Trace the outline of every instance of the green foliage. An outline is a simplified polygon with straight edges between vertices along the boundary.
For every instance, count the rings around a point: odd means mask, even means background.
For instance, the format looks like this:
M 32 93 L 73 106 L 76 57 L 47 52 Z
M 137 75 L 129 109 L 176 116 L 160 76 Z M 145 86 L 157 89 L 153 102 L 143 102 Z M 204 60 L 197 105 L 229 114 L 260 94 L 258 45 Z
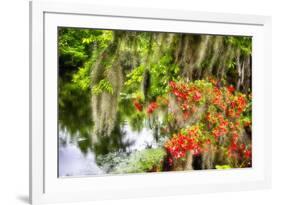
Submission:
M 89 73 L 89 68 L 87 67 L 81 67 L 77 72 L 73 74 L 73 77 L 72 82 L 84 91 L 90 88 L 91 84 L 91 79 Z
M 221 170 L 233 168 L 229 165 L 216 165 L 215 168 Z
M 151 66 L 151 71 L 150 69 L 151 77 L 152 81 L 151 79 L 150 95 L 153 97 L 161 96 L 168 92 L 168 83 L 173 80 L 174 81 L 179 79 L 180 67 L 172 63 L 173 58 L 172 57 L 169 53 L 161 57 L 159 61 Z
M 89 39 L 86 44 L 84 39 L 89 38 L 94 39 L 94 36 L 98 36 L 102 35 L 102 32 L 97 30 L 86 29 L 64 28 L 59 28 L 58 43 L 60 65 L 60 69 L 66 69 L 65 67 L 69 67 L 75 68 L 75 67 L 83 65 L 84 62 L 90 57 L 92 46 L 93 41 L 89 41 Z
M 130 93 L 130 92 L 134 92 L 140 90 L 141 86 L 140 86 L 142 82 L 143 78 L 144 70 L 144 66 L 142 65 L 135 68 L 129 73 L 126 76 L 126 80 L 124 84 L 124 90 L 125 90 Z
M 120 164 L 123 163 L 128 160 L 128 154 L 124 152 L 109 152 L 108 154 L 102 155 L 97 155 L 96 159 L 96 163 L 107 173 L 111 173 L 111 172 L 115 171 L 115 167 Z
M 228 43 L 229 43 L 237 48 L 239 48 L 241 51 L 242 55 L 250 55 L 252 51 L 252 39 L 251 37 L 237 36 L 233 37 L 235 36 L 229 36 L 231 37 L 226 37 L 227 44 Z
M 154 149 L 147 149 L 133 153 L 131 155 L 128 159 L 115 168 L 115 172 L 118 173 L 134 173 L 147 172 L 151 172 L 162 171 L 162 166 L 164 157 L 166 156 L 166 152 L 161 148 L 156 148 Z
M 114 90 L 113 91 L 113 87 L 110 82 L 106 79 L 101 79 L 103 80 L 100 80 L 98 84 L 94 85 L 92 89 L 93 94 L 98 95 L 102 93 L 103 92 L 107 92 L 111 94 L 113 94 Z
M 58 40 L 59 62 L 59 98 L 58 102 L 59 108 L 59 121 L 62 127 L 67 128 L 70 134 L 74 135 L 78 133 L 88 139 L 90 135 L 93 125 L 91 112 L 91 90 L 92 84 L 91 75 L 93 63 L 99 58 L 101 52 L 106 48 L 113 38 L 113 31 L 107 31 L 88 29 L 64 28 L 59 28 Z M 114 88 L 104 81 L 92 89 L 99 93 L 99 89 L 112 93 Z

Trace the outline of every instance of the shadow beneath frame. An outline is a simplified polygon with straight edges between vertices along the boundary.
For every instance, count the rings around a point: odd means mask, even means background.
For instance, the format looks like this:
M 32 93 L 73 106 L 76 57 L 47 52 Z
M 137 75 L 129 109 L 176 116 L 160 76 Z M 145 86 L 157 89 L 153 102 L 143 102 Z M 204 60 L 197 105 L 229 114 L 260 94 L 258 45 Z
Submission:
M 22 196 L 17 196 L 17 198 L 18 200 L 27 204 L 29 204 L 29 197 L 24 195 L 20 195 Z

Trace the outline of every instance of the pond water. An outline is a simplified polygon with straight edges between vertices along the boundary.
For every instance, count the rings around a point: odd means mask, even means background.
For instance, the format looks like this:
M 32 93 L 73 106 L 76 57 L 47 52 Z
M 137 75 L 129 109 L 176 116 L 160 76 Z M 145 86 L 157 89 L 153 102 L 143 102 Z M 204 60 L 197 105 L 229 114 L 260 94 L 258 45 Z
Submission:
M 74 176 L 85 176 L 94 175 L 107 174 L 102 168 L 97 165 L 96 160 L 95 152 L 89 148 L 85 151 L 80 148 L 79 143 L 83 142 L 85 143 L 90 143 L 90 142 L 78 135 L 72 138 L 69 133 L 66 131 L 59 130 L 59 148 L 58 152 L 59 156 L 59 177 Z M 122 129 L 125 134 L 122 140 L 124 144 L 129 141 L 131 141 L 126 148 L 126 154 L 138 150 L 142 150 L 148 147 L 156 147 L 157 145 L 154 139 L 153 134 L 151 130 L 147 128 L 143 128 L 140 132 L 133 131 L 130 126 L 126 124 Z M 87 144 L 87 147 L 91 147 L 91 145 Z

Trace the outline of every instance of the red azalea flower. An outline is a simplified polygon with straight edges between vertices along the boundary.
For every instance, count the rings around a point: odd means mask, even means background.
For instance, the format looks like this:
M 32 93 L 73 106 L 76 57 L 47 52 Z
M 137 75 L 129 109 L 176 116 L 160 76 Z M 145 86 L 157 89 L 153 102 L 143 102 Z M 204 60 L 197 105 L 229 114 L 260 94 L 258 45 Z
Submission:
M 143 106 L 136 100 L 134 100 L 133 103 L 136 109 L 141 112 L 143 108 Z
M 202 96 L 200 92 L 199 91 L 195 91 L 194 96 L 193 97 L 194 101 L 198 102 L 201 98 Z
M 176 87 L 176 83 L 174 81 L 170 81 L 169 84 L 172 88 L 175 88 Z
M 230 146 L 230 150 L 232 151 L 236 151 L 237 149 L 237 144 L 233 142 L 232 142 Z
M 212 132 L 212 133 L 216 139 L 221 136 L 222 136 L 222 134 L 218 128 L 215 128 Z
M 227 87 L 228 91 L 231 93 L 233 93 L 235 90 L 234 86 L 231 85 Z
M 251 151 L 249 150 L 245 150 L 244 153 L 245 158 L 249 159 L 251 156 Z
M 154 110 L 158 108 L 158 104 L 156 102 L 152 102 L 148 105 L 147 112 L 149 114 L 150 114 L 154 112 Z
M 251 126 L 251 122 L 246 121 L 241 118 L 248 104 L 248 98 L 243 94 L 239 92 L 235 92 L 235 88 L 231 85 L 227 87 L 220 86 L 218 88 L 215 79 L 212 85 L 205 89 L 204 85 L 191 82 L 192 83 L 181 83 L 172 81 L 169 83 L 170 93 L 175 100 L 176 106 L 169 104 L 169 112 L 173 117 L 175 123 L 180 121 L 187 122 L 191 117 L 203 123 L 196 129 L 192 126 L 175 135 L 165 143 L 165 147 L 171 155 L 173 160 L 180 158 L 185 158 L 187 151 L 195 155 L 205 152 L 209 146 L 205 146 L 209 144 L 217 148 L 217 142 L 222 136 L 225 142 L 224 148 L 228 149 L 229 157 L 233 157 L 238 159 L 251 157 L 251 150 L 247 150 L 248 144 L 243 144 L 239 142 L 240 134 L 242 129 L 247 126 Z M 193 115 L 198 112 L 201 105 L 198 102 L 204 98 L 207 109 L 203 116 L 197 119 L 197 115 Z M 148 113 L 152 113 L 154 109 L 148 106 Z M 209 109 L 209 105 L 215 105 L 215 109 Z M 159 106 L 163 104 L 157 100 Z M 182 111 L 178 113 L 178 107 Z M 183 115 L 178 119 L 177 115 Z M 204 138 L 208 135 L 208 139 Z
M 176 134 L 169 140 L 165 143 L 165 147 L 175 159 L 183 158 L 185 157 L 187 152 L 190 151 L 194 154 L 192 155 L 197 155 L 201 153 L 202 151 L 201 144 L 198 143 L 195 139 L 199 137 L 198 130 L 197 126 L 193 128 L 187 129 L 187 133 L 185 134 L 181 134 L 183 133 Z

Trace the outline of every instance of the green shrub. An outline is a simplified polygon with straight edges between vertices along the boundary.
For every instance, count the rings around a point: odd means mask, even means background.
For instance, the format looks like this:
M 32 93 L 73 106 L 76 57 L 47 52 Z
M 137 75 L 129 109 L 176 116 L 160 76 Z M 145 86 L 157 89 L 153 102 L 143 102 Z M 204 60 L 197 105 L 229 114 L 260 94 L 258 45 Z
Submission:
M 166 154 L 165 150 L 161 148 L 156 148 L 154 149 L 146 149 L 141 151 L 137 151 L 131 154 L 129 158 L 125 161 L 121 163 L 116 167 L 114 172 L 117 173 L 132 173 L 149 172 L 153 172 L 162 171 L 162 161 Z

